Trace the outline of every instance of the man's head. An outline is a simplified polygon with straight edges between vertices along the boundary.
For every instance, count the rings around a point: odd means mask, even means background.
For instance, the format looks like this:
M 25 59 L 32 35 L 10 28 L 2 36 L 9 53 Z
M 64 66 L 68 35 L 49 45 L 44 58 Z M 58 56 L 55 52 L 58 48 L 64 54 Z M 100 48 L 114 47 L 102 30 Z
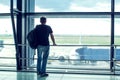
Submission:
M 41 24 L 45 24 L 46 22 L 46 17 L 41 17 L 40 20 Z

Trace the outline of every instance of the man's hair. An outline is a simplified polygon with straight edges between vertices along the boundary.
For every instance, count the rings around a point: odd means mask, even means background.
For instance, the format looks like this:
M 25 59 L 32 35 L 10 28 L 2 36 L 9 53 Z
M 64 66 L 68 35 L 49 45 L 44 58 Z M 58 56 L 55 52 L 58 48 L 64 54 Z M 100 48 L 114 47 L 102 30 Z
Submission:
M 42 23 L 46 22 L 46 17 L 41 17 L 40 20 L 41 24 Z

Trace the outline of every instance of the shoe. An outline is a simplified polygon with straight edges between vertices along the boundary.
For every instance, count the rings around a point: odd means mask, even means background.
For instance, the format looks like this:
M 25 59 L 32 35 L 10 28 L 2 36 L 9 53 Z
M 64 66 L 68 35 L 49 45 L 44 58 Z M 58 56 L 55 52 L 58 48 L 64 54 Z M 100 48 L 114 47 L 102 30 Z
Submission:
M 50 76 L 46 73 L 44 73 L 39 76 L 44 77 Z

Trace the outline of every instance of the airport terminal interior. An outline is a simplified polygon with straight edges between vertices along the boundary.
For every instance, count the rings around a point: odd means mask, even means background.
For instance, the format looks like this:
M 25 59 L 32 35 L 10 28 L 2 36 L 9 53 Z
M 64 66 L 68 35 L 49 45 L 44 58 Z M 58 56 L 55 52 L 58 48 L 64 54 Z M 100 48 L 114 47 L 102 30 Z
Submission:
M 0 80 L 120 80 L 120 0 L 0 0 Z M 36 25 L 40 24 L 40 17 L 44 15 L 47 19 L 47 25 L 51 26 L 55 39 L 57 45 L 55 46 L 52 45 L 52 41 L 50 39 L 50 51 L 47 64 L 47 73 L 50 75 L 47 77 L 42 77 L 37 75 L 37 71 L 36 67 L 37 63 L 37 50 L 30 47 L 27 40 L 27 35 L 30 31 L 34 29 Z

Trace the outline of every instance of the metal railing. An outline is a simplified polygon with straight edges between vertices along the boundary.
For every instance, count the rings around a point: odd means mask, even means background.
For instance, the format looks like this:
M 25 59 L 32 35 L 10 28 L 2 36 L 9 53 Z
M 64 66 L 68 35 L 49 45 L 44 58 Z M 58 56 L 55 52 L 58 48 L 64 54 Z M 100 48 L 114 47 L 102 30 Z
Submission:
M 113 64 L 114 62 L 113 72 L 111 72 L 110 68 L 110 64 L 111 60 L 98 60 L 86 59 L 88 60 L 82 59 L 72 59 L 68 58 L 63 60 L 64 61 L 60 61 L 60 59 L 58 58 L 56 58 L 52 57 L 54 58 L 50 58 L 48 59 L 47 70 L 49 72 L 54 72 L 58 71 L 58 73 L 64 73 L 62 72 L 67 73 L 88 73 L 105 74 L 103 73 L 108 74 L 120 74 L 118 73 L 120 70 L 120 60 L 115 60 L 114 58 Z M 0 59 L 0 70 L 12 70 L 8 68 L 12 68 L 13 72 L 14 70 L 18 71 L 14 68 L 16 68 L 16 58 L 15 56 L 13 57 L 8 57 L 10 56 L 5 57 L 1 56 Z M 33 60 L 35 61 L 33 62 L 36 63 L 28 66 L 23 66 L 23 70 L 21 71 L 34 71 L 35 73 L 36 69 L 36 66 L 37 56 L 33 57 L 35 58 L 18 58 L 23 61 L 28 60 L 26 61 Z M 110 49 L 110 45 L 62 45 L 52 46 L 51 44 L 51 47 L 57 47 L 55 48 L 60 47 L 82 47 L 84 46 L 87 47 L 85 46 L 90 47 L 109 47 Z M 78 62 L 82 64 L 71 64 L 70 60 L 71 61 L 80 61 Z M 14 46 L 14 44 L 4 44 L 4 46 Z M 27 46 L 29 45 L 19 44 L 19 46 Z M 120 45 L 114 45 L 115 47 L 116 48 L 120 46 Z M 11 63 L 10 60 L 13 60 L 14 62 L 15 63 Z M 6 65 L 6 60 L 8 61 Z M 14 53 L 13 51 L 14 54 L 12 55 L 15 55 L 15 51 Z M 107 66 L 104 65 L 108 64 L 107 65 Z M 5 52 L 4 55 L 6 54 Z M 2 60 L 2 64 L 1 62 Z M 52 61 L 52 65 L 51 63 Z

